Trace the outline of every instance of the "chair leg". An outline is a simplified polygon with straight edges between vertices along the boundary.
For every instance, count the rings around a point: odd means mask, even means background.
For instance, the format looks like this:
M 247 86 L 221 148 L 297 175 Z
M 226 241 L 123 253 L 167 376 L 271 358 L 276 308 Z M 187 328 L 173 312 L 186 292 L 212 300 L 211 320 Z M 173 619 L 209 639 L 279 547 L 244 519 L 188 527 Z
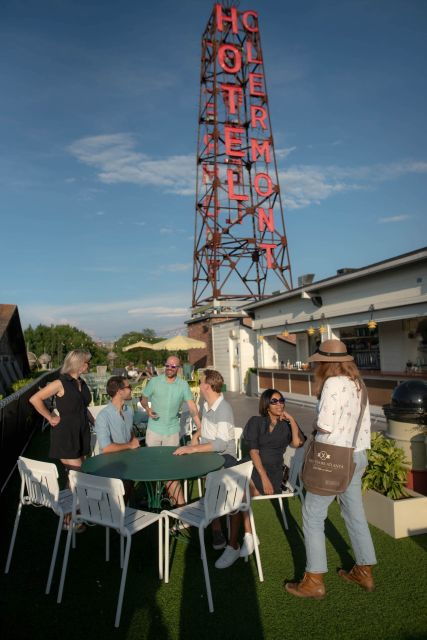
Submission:
M 65 579 L 68 562 L 70 548 L 73 531 L 72 522 L 71 520 L 69 530 L 68 530 L 65 550 L 62 568 L 59 588 L 58 592 L 57 603 L 60 603 L 62 600 L 63 590 Z
M 253 513 L 251 507 L 249 509 L 249 514 L 252 532 L 255 541 L 254 550 L 256 561 L 259 577 L 260 582 L 264 581 L 262 568 L 259 550 L 259 546 L 256 542 L 257 537 L 254 518 Z
M 131 543 L 131 536 L 127 536 L 125 554 L 120 587 L 115 622 L 115 628 L 119 627 L 120 620 L 123 600 L 124 592 L 126 581 L 128 565 L 130 553 Z
M 158 550 L 159 572 L 159 577 L 162 581 L 163 577 L 163 526 L 164 516 L 160 516 L 158 523 Z
M 184 497 L 185 503 L 188 503 L 188 481 L 186 480 L 184 480 Z
M 204 530 L 201 526 L 199 529 L 199 537 L 201 552 L 201 557 L 203 565 L 204 574 L 207 594 L 209 611 L 210 613 L 214 612 L 213 600 L 210 582 L 209 572 L 208 568 L 204 537 Z
M 198 478 L 198 489 L 199 497 L 201 498 L 203 496 L 202 487 L 202 483 L 201 478 Z
M 165 520 L 164 518 L 165 528 L 165 534 L 164 538 L 165 542 L 165 566 L 164 577 L 165 583 L 169 583 L 169 518 L 165 513 Z
M 64 517 L 64 514 L 60 514 L 57 530 L 51 562 L 49 572 L 47 584 L 45 593 L 46 595 L 50 593 L 50 591 L 57 555 L 62 529 Z
M 280 507 L 280 509 L 284 525 L 285 529 L 288 530 L 288 524 L 286 515 L 284 507 L 283 499 L 280 496 L 278 499 Z
M 120 535 L 120 568 L 124 569 L 123 568 L 124 558 L 124 539 L 123 535 Z
M 22 509 L 22 504 L 21 499 L 19 502 L 15 519 L 14 528 L 12 534 L 11 541 L 8 554 L 5 570 L 5 575 L 9 572 L 15 541 L 18 528 Z

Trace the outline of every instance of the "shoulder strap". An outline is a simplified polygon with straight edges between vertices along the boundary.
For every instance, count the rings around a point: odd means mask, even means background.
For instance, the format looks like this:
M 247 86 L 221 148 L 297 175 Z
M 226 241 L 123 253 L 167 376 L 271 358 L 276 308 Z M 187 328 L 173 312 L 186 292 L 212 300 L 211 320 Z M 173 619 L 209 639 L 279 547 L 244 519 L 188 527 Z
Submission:
M 361 404 L 359 416 L 354 435 L 352 444 L 353 448 L 355 447 L 359 433 L 363 417 L 367 403 L 367 390 L 365 384 L 361 379 Z

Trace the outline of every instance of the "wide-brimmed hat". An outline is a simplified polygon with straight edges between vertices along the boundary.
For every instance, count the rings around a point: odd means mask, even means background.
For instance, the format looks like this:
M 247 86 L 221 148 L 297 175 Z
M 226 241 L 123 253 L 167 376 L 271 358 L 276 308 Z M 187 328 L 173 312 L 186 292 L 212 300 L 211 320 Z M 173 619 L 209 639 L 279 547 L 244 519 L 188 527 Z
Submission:
M 327 340 L 321 343 L 315 353 L 308 358 L 308 362 L 338 362 L 353 361 L 354 357 L 348 354 L 346 345 L 342 341 L 335 339 Z

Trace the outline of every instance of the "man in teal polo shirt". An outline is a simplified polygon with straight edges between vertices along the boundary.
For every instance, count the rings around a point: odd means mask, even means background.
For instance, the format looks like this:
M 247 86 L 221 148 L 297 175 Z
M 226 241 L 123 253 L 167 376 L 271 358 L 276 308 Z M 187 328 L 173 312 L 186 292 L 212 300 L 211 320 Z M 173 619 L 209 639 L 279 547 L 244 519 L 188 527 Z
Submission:
M 177 356 L 170 356 L 166 362 L 164 375 L 153 377 L 148 383 L 144 390 L 144 394 L 141 399 L 141 404 L 146 410 L 149 417 L 146 435 L 146 446 L 178 446 L 180 429 L 179 412 L 183 403 L 187 402 L 188 408 L 198 430 L 202 429 L 197 406 L 194 401 L 190 387 L 186 381 L 177 377 L 180 361 Z M 150 400 L 151 407 L 147 406 Z
M 183 403 L 187 402 L 190 413 L 199 432 L 201 427 L 198 409 L 194 401 L 190 387 L 186 381 L 177 377 L 180 364 L 179 358 L 175 356 L 169 356 L 166 362 L 164 375 L 151 378 L 144 390 L 144 394 L 141 398 L 141 404 L 146 410 L 149 417 L 146 434 L 146 446 L 178 446 L 180 429 L 179 412 Z M 180 482 L 173 481 L 166 485 L 168 493 L 174 504 L 179 505 L 185 504 Z M 150 400 L 151 407 L 147 406 Z

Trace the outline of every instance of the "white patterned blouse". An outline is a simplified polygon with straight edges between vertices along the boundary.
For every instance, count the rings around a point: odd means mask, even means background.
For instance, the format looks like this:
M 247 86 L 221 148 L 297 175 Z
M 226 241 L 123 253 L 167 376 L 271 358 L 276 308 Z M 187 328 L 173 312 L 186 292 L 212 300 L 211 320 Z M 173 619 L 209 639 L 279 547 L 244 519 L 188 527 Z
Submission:
M 329 433 L 317 433 L 316 441 L 340 446 L 351 447 L 360 411 L 361 392 L 357 390 L 356 383 L 346 376 L 337 376 L 326 379 L 317 408 L 318 413 L 317 424 L 319 428 Z M 370 437 L 371 425 L 369 405 L 369 401 L 367 401 L 355 449 L 357 451 L 370 448 Z

